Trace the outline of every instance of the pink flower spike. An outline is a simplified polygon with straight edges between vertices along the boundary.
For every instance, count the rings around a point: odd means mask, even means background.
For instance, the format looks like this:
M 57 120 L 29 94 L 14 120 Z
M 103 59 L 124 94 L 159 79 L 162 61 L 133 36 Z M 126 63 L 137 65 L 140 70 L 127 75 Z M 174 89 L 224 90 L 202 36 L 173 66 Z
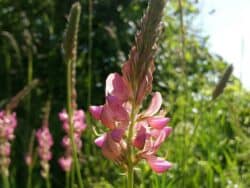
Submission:
M 159 174 L 164 172 L 172 167 L 172 164 L 171 163 L 167 161 L 162 158 L 154 156 L 149 156 L 147 159 L 147 161 L 154 172 L 159 173 Z
M 72 158 L 70 157 L 61 157 L 58 162 L 59 162 L 60 165 L 62 169 L 63 170 L 67 172 L 70 171 L 72 162 Z
M 148 122 L 152 128 L 158 129 L 162 129 L 169 123 L 170 119 L 171 118 L 159 117 L 151 117 L 147 119 Z
M 144 116 L 152 116 L 157 113 L 160 109 L 162 102 L 162 97 L 160 93 L 161 92 L 155 92 L 152 99 L 150 104 L 148 108 L 144 114 Z
M 128 98 L 128 90 L 126 86 L 122 77 L 117 73 L 110 73 L 106 80 L 106 89 L 105 94 L 106 92 L 106 96 L 111 95 L 115 96 L 116 97 L 120 100 L 122 101 L 126 101 Z
M 103 106 L 91 106 L 90 105 L 89 110 L 91 114 L 96 120 L 100 120 L 102 111 L 103 111 Z
M 94 143 L 95 141 L 95 143 L 98 147 L 102 147 L 104 142 L 105 142 L 106 136 L 106 134 L 103 134 L 103 135 L 99 137 L 96 139 L 95 139 Z

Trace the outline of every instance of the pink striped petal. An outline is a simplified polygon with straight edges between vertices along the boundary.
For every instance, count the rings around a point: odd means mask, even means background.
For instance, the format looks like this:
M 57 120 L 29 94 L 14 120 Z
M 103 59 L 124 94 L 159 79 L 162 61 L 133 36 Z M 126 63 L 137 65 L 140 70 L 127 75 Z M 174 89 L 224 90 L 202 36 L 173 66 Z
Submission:
M 169 136 L 172 131 L 172 127 L 169 127 L 167 126 L 163 128 L 164 133 L 165 132 L 167 138 Z
M 152 128 L 158 129 L 162 129 L 169 123 L 170 119 L 171 118 L 159 117 L 151 117 L 147 119 L 148 122 Z
M 127 121 L 129 118 L 128 112 L 126 110 L 122 105 L 121 101 L 117 98 L 114 96 L 109 95 L 106 97 L 108 105 L 109 106 L 111 111 L 112 111 L 112 116 L 113 116 L 115 120 L 120 121 Z
M 162 97 L 160 93 L 159 92 L 155 92 L 152 99 L 150 104 L 148 108 L 144 114 L 144 116 L 152 116 L 157 113 L 160 109 L 162 102 Z
M 113 139 L 110 133 L 107 133 L 105 141 L 103 143 L 102 148 L 102 152 L 105 157 L 112 160 L 116 160 L 121 156 L 122 152 L 121 144 L 113 140 Z
M 147 158 L 147 161 L 150 166 L 154 172 L 158 173 L 161 174 L 159 173 L 164 173 L 164 172 L 172 167 L 172 164 L 171 163 L 167 161 L 162 158 L 154 156 L 151 156 Z
M 105 90 L 106 96 L 111 95 L 115 96 L 116 97 L 120 100 L 124 102 L 125 101 L 128 99 L 128 90 L 126 86 L 122 77 L 117 73 L 112 73 L 111 75 L 110 73 L 106 80 L 106 92 Z
M 96 139 L 95 139 L 94 143 L 95 141 L 95 143 L 98 147 L 102 147 L 104 142 L 106 138 L 106 134 L 103 134 L 103 135 L 99 137 Z
M 103 110 L 101 114 L 101 120 L 102 124 L 106 126 L 107 128 L 111 129 L 115 128 L 115 124 L 113 116 L 113 113 L 110 108 L 106 103 L 103 108 Z
M 89 110 L 91 114 L 96 120 L 100 120 L 102 111 L 103 111 L 103 106 L 91 106 L 90 105 Z
M 147 135 L 146 132 L 146 128 L 144 126 L 140 126 L 136 134 L 136 136 L 133 142 L 133 145 L 139 149 L 145 148 L 144 147 Z
M 111 133 L 112 139 L 117 142 L 120 142 L 125 132 L 125 129 L 121 128 L 117 128 L 111 131 Z

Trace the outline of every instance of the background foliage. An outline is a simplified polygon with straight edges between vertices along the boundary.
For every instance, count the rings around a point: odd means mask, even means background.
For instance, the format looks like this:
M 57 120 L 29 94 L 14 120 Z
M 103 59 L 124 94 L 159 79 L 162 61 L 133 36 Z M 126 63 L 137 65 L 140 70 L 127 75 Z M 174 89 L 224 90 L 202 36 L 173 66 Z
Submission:
M 226 67 L 224 60 L 218 56 L 210 53 L 207 44 L 207 37 L 201 36 L 198 30 L 192 26 L 192 22 L 199 13 L 197 9 L 197 0 L 188 0 L 176 1 L 172 0 L 168 2 L 164 19 L 165 29 L 160 39 L 159 50 L 156 61 L 156 70 L 153 90 L 162 92 L 166 108 L 172 120 L 170 125 L 175 129 L 160 152 L 176 165 L 170 171 L 160 176 L 152 173 L 148 167 L 142 163 L 136 172 L 136 179 L 137 187 L 250 187 L 250 138 L 250 93 L 243 89 L 238 79 L 231 77 L 227 87 L 223 94 L 215 100 L 211 101 L 211 93 Z M 59 168 L 57 159 L 63 152 L 60 142 L 63 133 L 56 114 L 65 106 L 66 97 L 65 86 L 66 79 L 65 68 L 61 53 L 61 43 L 66 22 L 67 14 L 73 1 L 45 0 L 0 0 L 0 108 L 4 108 L 9 99 L 33 78 L 40 78 L 41 84 L 19 106 L 17 110 L 19 125 L 16 133 L 16 137 L 13 147 L 11 169 L 11 179 L 12 187 L 23 187 L 26 183 L 27 170 L 24 161 L 32 131 L 41 125 L 42 108 L 50 96 L 52 100 L 52 111 L 50 117 L 50 127 L 56 143 L 53 148 L 54 158 L 52 162 L 52 179 L 53 187 L 62 187 L 64 183 L 64 175 Z M 80 24 L 77 73 L 78 105 L 86 110 L 88 104 L 101 104 L 104 99 L 104 85 L 107 74 L 118 70 L 126 58 L 133 41 L 138 21 L 147 5 L 147 0 L 126 0 L 122 1 L 100 0 L 93 0 L 93 22 L 92 34 L 88 30 L 89 12 L 88 7 L 90 1 L 81 0 L 83 11 Z M 102 127 L 88 118 L 88 129 L 83 135 L 84 144 L 82 166 L 86 187 L 121 187 L 124 181 L 124 177 L 114 164 L 105 159 L 93 143 L 94 135 L 93 128 L 100 132 Z M 39 165 L 35 165 L 33 180 L 34 187 L 43 187 L 43 182 L 39 174 Z M 90 61 L 88 61 L 90 49 L 89 41 L 93 42 L 91 58 L 91 72 L 88 72 Z M 88 99 L 90 88 L 92 96 Z M 29 69 L 29 64 L 34 67 Z

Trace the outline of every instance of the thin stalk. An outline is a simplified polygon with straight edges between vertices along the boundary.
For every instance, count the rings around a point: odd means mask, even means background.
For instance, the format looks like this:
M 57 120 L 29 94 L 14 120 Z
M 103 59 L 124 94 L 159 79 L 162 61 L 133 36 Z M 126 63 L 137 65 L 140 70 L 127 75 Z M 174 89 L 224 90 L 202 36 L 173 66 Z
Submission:
M 30 85 L 31 81 L 32 83 L 33 75 L 33 59 L 32 52 L 30 49 L 28 52 L 28 61 L 27 76 L 27 85 Z M 31 92 L 30 95 L 27 96 L 27 107 L 26 105 L 27 113 L 26 111 L 27 122 L 26 122 L 29 127 L 30 125 L 30 121 L 32 120 L 30 120 L 31 104 Z
M 32 172 L 32 166 L 29 166 L 28 169 L 28 177 L 27 184 L 27 188 L 31 188 L 32 186 L 32 180 L 31 176 Z
M 186 69 L 185 50 L 186 50 L 185 43 L 185 37 L 184 20 L 184 16 L 183 9 L 182 0 L 178 0 L 179 17 L 180 27 L 179 36 L 180 34 L 180 46 L 181 50 L 180 53 L 180 57 L 182 69 L 182 77 L 181 79 L 186 77 Z M 182 159 L 181 163 L 183 176 L 182 181 L 182 186 L 185 186 L 185 173 L 186 159 L 186 133 L 183 138 L 182 136 Z M 186 117 L 186 103 L 183 108 L 183 118 L 185 121 Z M 185 79 L 184 78 L 183 86 L 185 91 L 188 89 L 187 86 Z M 185 99 L 188 103 L 189 101 L 189 99 L 187 93 L 186 91 L 185 94 L 184 93 Z
M 46 182 L 46 188 L 51 188 L 50 179 L 48 174 L 48 178 L 47 176 L 45 180 Z
M 33 149 L 35 136 L 35 132 L 33 129 L 31 136 L 31 138 L 29 144 L 28 156 L 31 157 L 31 161 L 31 163 L 32 164 L 28 165 L 28 177 L 27 184 L 27 188 L 31 188 L 32 186 L 32 174 L 34 163 L 35 161 L 36 155 L 33 156 Z M 32 158 L 33 157 L 34 157 L 33 159 Z M 34 160 L 33 162 L 32 160 L 33 160 Z
M 87 96 L 88 103 L 88 107 L 91 103 L 92 89 L 92 50 L 93 46 L 92 33 L 92 27 L 93 11 L 93 4 L 92 0 L 89 0 L 89 5 L 88 10 L 89 8 L 88 26 L 88 98 Z
M 74 187 L 75 181 L 75 164 L 74 161 L 71 167 L 71 174 L 70 172 L 71 180 L 71 187 Z
M 66 172 L 65 178 L 66 178 L 65 182 L 66 180 L 66 188 L 69 188 L 69 174 L 70 176 L 69 172 Z
M 10 188 L 9 183 L 8 176 L 2 175 L 3 182 L 4 188 Z
M 11 79 L 10 75 L 11 63 L 11 58 L 9 53 L 8 52 L 4 53 L 7 54 L 4 56 L 6 56 L 5 60 L 6 64 L 6 74 L 7 72 L 6 77 L 6 89 L 7 97 L 9 98 L 11 95 Z
M 72 71 L 72 62 L 68 62 L 67 65 L 67 106 L 69 118 L 70 135 L 70 140 L 72 148 L 73 157 L 74 165 L 75 163 L 76 172 L 79 184 L 80 184 L 80 188 L 83 188 L 83 183 L 80 170 L 79 162 L 77 156 L 77 151 L 74 139 L 73 115 L 72 102 L 72 97 L 71 99 L 72 93 L 72 75 L 71 77 Z
M 129 129 L 127 141 L 128 151 L 128 169 L 127 184 L 127 188 L 133 188 L 134 186 L 134 166 L 133 159 L 134 153 L 132 145 L 133 132 L 133 128 L 135 124 L 136 118 L 135 120 L 137 109 L 136 111 L 135 103 L 135 101 L 132 105 L 131 118 L 130 116 L 131 122 L 129 126 Z

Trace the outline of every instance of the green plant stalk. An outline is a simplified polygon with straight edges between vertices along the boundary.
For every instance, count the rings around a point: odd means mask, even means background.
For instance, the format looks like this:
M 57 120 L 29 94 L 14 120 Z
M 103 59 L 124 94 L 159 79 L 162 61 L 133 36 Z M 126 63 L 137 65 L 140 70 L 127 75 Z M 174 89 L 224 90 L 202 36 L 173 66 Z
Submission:
M 27 78 L 27 85 L 30 85 L 31 81 L 32 83 L 33 75 L 33 59 L 32 52 L 33 51 L 29 50 L 28 55 L 28 63 Z M 27 117 L 28 127 L 30 124 L 30 119 L 31 103 L 31 94 L 27 96 Z
M 128 153 L 127 158 L 128 156 L 128 167 L 127 184 L 127 188 L 133 188 L 134 186 L 134 166 L 133 159 L 134 153 L 132 145 L 133 132 L 133 128 L 135 124 L 136 119 L 136 112 L 137 112 L 135 103 L 134 101 L 132 105 L 131 118 L 130 116 L 131 122 L 129 126 L 128 138 L 127 139 Z
M 11 58 L 9 53 L 7 52 L 5 53 L 6 59 L 5 57 L 6 61 L 5 59 L 6 65 L 6 74 L 7 72 L 6 77 L 6 89 L 7 97 L 9 98 L 11 95 L 11 78 L 9 74 L 11 69 Z
M 92 89 L 92 49 L 93 45 L 92 36 L 92 27 L 93 11 L 93 4 L 92 0 L 89 0 L 89 5 L 88 10 L 89 8 L 88 26 L 88 49 L 89 47 L 88 54 L 88 98 L 87 96 L 88 103 L 88 107 L 91 103 Z
M 2 175 L 2 177 L 4 188 L 10 188 L 9 183 L 8 176 Z
M 65 183 L 66 181 L 66 188 L 69 188 L 69 176 L 70 176 L 69 172 L 66 172 L 65 179 L 66 177 Z
M 27 184 L 27 188 L 31 188 L 32 186 L 32 180 L 31 176 L 32 172 L 32 166 L 29 166 L 28 169 L 28 177 Z
M 46 182 L 46 188 L 51 188 L 50 179 L 49 173 L 48 171 L 48 175 L 45 180 Z
M 81 175 L 79 163 L 77 155 L 77 151 L 74 139 L 73 115 L 72 102 L 71 98 L 72 94 L 72 75 L 71 77 L 72 69 L 72 63 L 70 60 L 67 64 L 67 106 L 69 118 L 70 135 L 70 140 L 73 153 L 73 159 L 78 180 L 79 184 L 80 184 L 80 188 L 83 188 L 83 183 Z M 74 184 L 74 182 L 70 182 L 73 184 Z

